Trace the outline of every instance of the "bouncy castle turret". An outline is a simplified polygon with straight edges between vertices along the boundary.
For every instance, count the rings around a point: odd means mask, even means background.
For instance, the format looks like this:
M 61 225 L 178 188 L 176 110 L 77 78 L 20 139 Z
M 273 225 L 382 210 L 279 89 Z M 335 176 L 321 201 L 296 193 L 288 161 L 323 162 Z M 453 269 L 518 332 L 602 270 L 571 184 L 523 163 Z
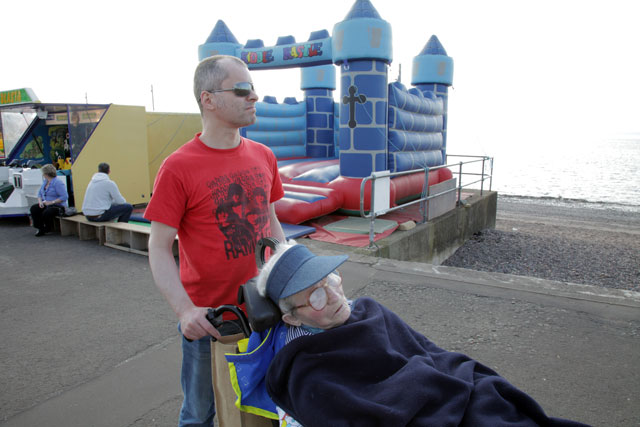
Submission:
M 235 56 L 236 54 L 236 50 L 243 46 L 238 41 L 226 25 L 222 20 L 218 20 L 215 26 L 204 44 L 200 45 L 198 49 L 198 56 L 200 61 L 208 57 L 220 54 Z
M 340 174 L 345 177 L 358 178 L 368 177 L 373 171 L 382 171 L 387 169 L 387 148 L 386 125 L 388 94 L 388 65 L 392 60 L 392 40 L 390 24 L 382 19 L 369 0 L 357 0 L 344 20 L 334 26 L 332 40 L 333 63 L 340 65 L 340 83 L 341 91 L 339 100 L 340 108 L 339 140 L 340 144 Z
M 442 99 L 444 104 L 442 136 L 443 137 L 442 152 L 442 162 L 446 163 L 446 149 L 447 133 L 448 111 L 448 87 L 452 85 L 453 77 L 453 59 L 448 56 L 444 48 L 436 36 L 432 35 L 428 42 L 418 56 L 414 57 L 412 72 L 412 85 L 416 86 L 423 94 L 430 92 Z
M 308 157 L 335 157 L 334 142 L 334 109 L 333 92 L 336 88 L 335 66 L 331 64 L 301 68 L 301 90 L 304 91 L 307 110 L 306 116 L 307 126 L 307 146 L 306 153 Z M 311 33 L 309 41 L 329 38 L 328 31 L 322 30 Z

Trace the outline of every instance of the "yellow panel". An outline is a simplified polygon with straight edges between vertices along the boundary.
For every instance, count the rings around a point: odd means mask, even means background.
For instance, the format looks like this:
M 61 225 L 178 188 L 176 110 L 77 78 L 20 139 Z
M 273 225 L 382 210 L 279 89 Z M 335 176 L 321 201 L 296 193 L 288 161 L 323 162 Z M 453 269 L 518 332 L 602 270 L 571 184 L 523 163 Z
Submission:
M 97 169 L 99 163 L 106 162 L 110 164 L 111 170 L 110 178 L 116 182 L 122 194 L 129 203 L 134 204 L 148 203 L 150 196 L 150 189 L 148 163 L 147 132 L 144 107 L 134 106 L 124 106 L 111 104 L 101 121 L 72 166 L 72 174 L 76 208 L 80 210 L 89 181 Z
M 201 131 L 201 119 L 200 114 L 163 113 L 149 112 L 146 115 L 147 123 L 148 145 L 149 171 L 149 180 L 151 187 L 149 191 L 152 191 L 152 187 L 158 170 L 163 160 L 181 146 L 193 138 L 195 134 Z

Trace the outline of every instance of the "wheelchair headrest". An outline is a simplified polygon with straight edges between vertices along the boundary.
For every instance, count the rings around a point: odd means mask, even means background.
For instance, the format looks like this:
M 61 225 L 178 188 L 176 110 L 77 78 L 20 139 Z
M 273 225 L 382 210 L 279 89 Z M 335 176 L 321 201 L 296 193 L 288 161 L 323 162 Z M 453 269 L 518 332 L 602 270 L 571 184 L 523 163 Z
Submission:
M 256 285 L 256 278 L 253 278 L 243 285 L 241 285 L 238 294 L 238 304 L 245 304 L 248 319 L 252 330 L 257 332 L 261 332 L 271 327 L 276 325 L 281 318 L 281 313 L 277 305 L 271 301 L 268 297 L 262 297 L 258 292 Z M 279 243 L 277 239 L 270 237 L 266 237 L 261 239 L 257 242 L 255 251 L 256 259 L 256 265 L 260 270 L 266 261 L 264 252 L 268 249 L 275 251 L 276 245 Z

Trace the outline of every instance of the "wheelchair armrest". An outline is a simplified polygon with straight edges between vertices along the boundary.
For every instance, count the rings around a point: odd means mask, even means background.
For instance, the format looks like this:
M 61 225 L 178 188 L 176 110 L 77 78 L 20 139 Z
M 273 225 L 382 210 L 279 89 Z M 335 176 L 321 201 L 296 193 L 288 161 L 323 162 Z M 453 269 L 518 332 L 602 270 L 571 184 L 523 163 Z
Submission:
M 239 304 L 245 303 L 248 320 L 252 330 L 256 332 L 261 332 L 271 327 L 276 325 L 281 318 L 281 313 L 278 307 L 269 299 L 261 296 L 257 291 L 255 277 L 243 285 L 241 285 L 238 294 L 238 300 Z

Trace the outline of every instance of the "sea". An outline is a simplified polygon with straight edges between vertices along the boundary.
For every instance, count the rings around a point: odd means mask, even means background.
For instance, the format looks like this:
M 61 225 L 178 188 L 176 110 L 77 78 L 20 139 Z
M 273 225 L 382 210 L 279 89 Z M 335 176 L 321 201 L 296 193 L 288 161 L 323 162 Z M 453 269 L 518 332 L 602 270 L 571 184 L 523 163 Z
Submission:
M 479 151 L 477 146 L 448 144 L 448 154 L 474 154 L 485 155 L 493 158 L 493 165 L 491 189 L 497 191 L 499 196 L 526 198 L 536 198 L 548 203 L 577 204 L 587 204 L 591 207 L 597 208 L 621 210 L 640 214 L 640 133 L 611 136 L 588 140 L 568 140 L 520 145 L 513 143 L 483 144 Z M 455 158 L 456 163 L 462 159 Z M 487 166 L 486 172 L 491 172 Z

